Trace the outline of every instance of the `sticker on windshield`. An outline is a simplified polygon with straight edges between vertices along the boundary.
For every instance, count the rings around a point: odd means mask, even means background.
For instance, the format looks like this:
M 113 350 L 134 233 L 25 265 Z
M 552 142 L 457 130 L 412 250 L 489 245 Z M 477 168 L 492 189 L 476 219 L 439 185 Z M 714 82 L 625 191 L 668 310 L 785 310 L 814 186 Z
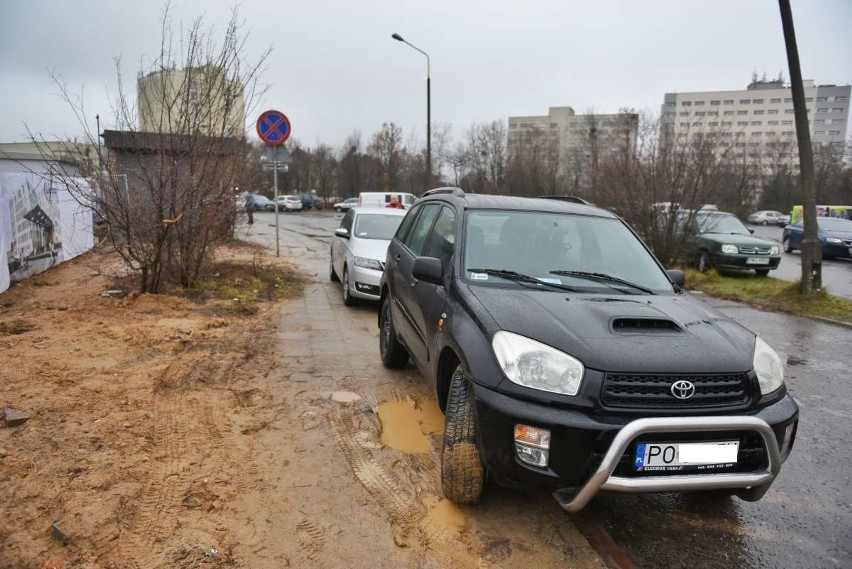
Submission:
M 544 282 L 550 284 L 558 284 L 556 285 L 562 284 L 561 280 L 557 278 L 536 277 L 538 281 Z
M 489 277 L 488 274 L 482 273 L 475 273 L 471 272 L 470 277 L 473 280 L 488 280 Z

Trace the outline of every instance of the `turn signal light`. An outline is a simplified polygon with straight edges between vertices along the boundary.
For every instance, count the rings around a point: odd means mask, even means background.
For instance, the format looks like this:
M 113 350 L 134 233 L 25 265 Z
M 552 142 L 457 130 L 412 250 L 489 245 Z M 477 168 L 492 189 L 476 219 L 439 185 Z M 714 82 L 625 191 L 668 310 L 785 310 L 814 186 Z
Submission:
M 547 467 L 549 462 L 549 450 L 551 435 L 549 430 L 521 424 L 517 424 L 514 429 L 514 439 L 517 458 L 527 464 L 539 467 Z

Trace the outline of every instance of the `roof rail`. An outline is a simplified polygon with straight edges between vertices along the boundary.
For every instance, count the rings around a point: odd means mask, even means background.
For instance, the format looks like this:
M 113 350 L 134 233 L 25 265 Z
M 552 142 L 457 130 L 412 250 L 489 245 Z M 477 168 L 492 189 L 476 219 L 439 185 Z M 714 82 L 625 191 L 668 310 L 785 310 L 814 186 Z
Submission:
M 592 206 L 596 205 L 589 201 L 577 196 L 565 195 L 551 195 L 549 196 L 539 196 L 540 198 L 545 199 L 550 199 Z
M 450 194 L 458 196 L 463 196 L 465 195 L 464 191 L 460 188 L 456 187 L 441 187 L 437 188 L 431 189 L 423 193 L 421 197 L 425 197 L 433 195 L 442 194 Z

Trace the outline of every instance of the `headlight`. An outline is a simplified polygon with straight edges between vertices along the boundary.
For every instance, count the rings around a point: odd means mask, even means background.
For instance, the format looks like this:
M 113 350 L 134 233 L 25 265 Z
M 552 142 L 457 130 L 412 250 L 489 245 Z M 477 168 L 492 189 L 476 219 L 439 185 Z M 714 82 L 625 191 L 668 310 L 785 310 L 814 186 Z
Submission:
M 355 256 L 353 260 L 354 264 L 357 266 L 381 271 L 382 270 L 381 262 L 377 260 L 369 258 Z
M 770 249 L 770 254 L 773 255 L 778 255 L 780 254 L 780 250 L 778 246 L 772 246 Z
M 780 388 L 784 383 L 783 374 L 783 365 L 781 359 L 775 351 L 764 341 L 758 337 L 756 338 L 753 362 L 754 369 L 758 377 L 761 394 L 765 395 L 773 392 Z
M 492 348 L 503 371 L 513 383 L 534 389 L 567 395 L 576 395 L 583 379 L 584 367 L 580 361 L 556 349 L 522 336 L 510 332 L 500 331 L 495 334 L 492 341 Z
M 843 242 L 840 238 L 826 237 L 826 242 L 833 244 L 842 244 Z
M 724 244 L 721 248 L 721 252 L 728 254 L 737 254 L 738 250 L 737 246 L 729 244 Z

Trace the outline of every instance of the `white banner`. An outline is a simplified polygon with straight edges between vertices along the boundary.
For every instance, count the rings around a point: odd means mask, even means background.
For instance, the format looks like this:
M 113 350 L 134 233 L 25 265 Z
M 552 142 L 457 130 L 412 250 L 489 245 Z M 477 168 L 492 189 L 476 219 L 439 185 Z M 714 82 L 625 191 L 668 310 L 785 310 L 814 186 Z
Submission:
M 7 289 L 11 283 L 23 280 L 54 265 L 71 259 L 91 249 L 94 243 L 92 210 L 76 202 L 62 179 L 28 173 L 2 173 L 0 177 L 0 294 Z M 85 181 L 81 179 L 74 179 L 75 188 L 87 188 Z

